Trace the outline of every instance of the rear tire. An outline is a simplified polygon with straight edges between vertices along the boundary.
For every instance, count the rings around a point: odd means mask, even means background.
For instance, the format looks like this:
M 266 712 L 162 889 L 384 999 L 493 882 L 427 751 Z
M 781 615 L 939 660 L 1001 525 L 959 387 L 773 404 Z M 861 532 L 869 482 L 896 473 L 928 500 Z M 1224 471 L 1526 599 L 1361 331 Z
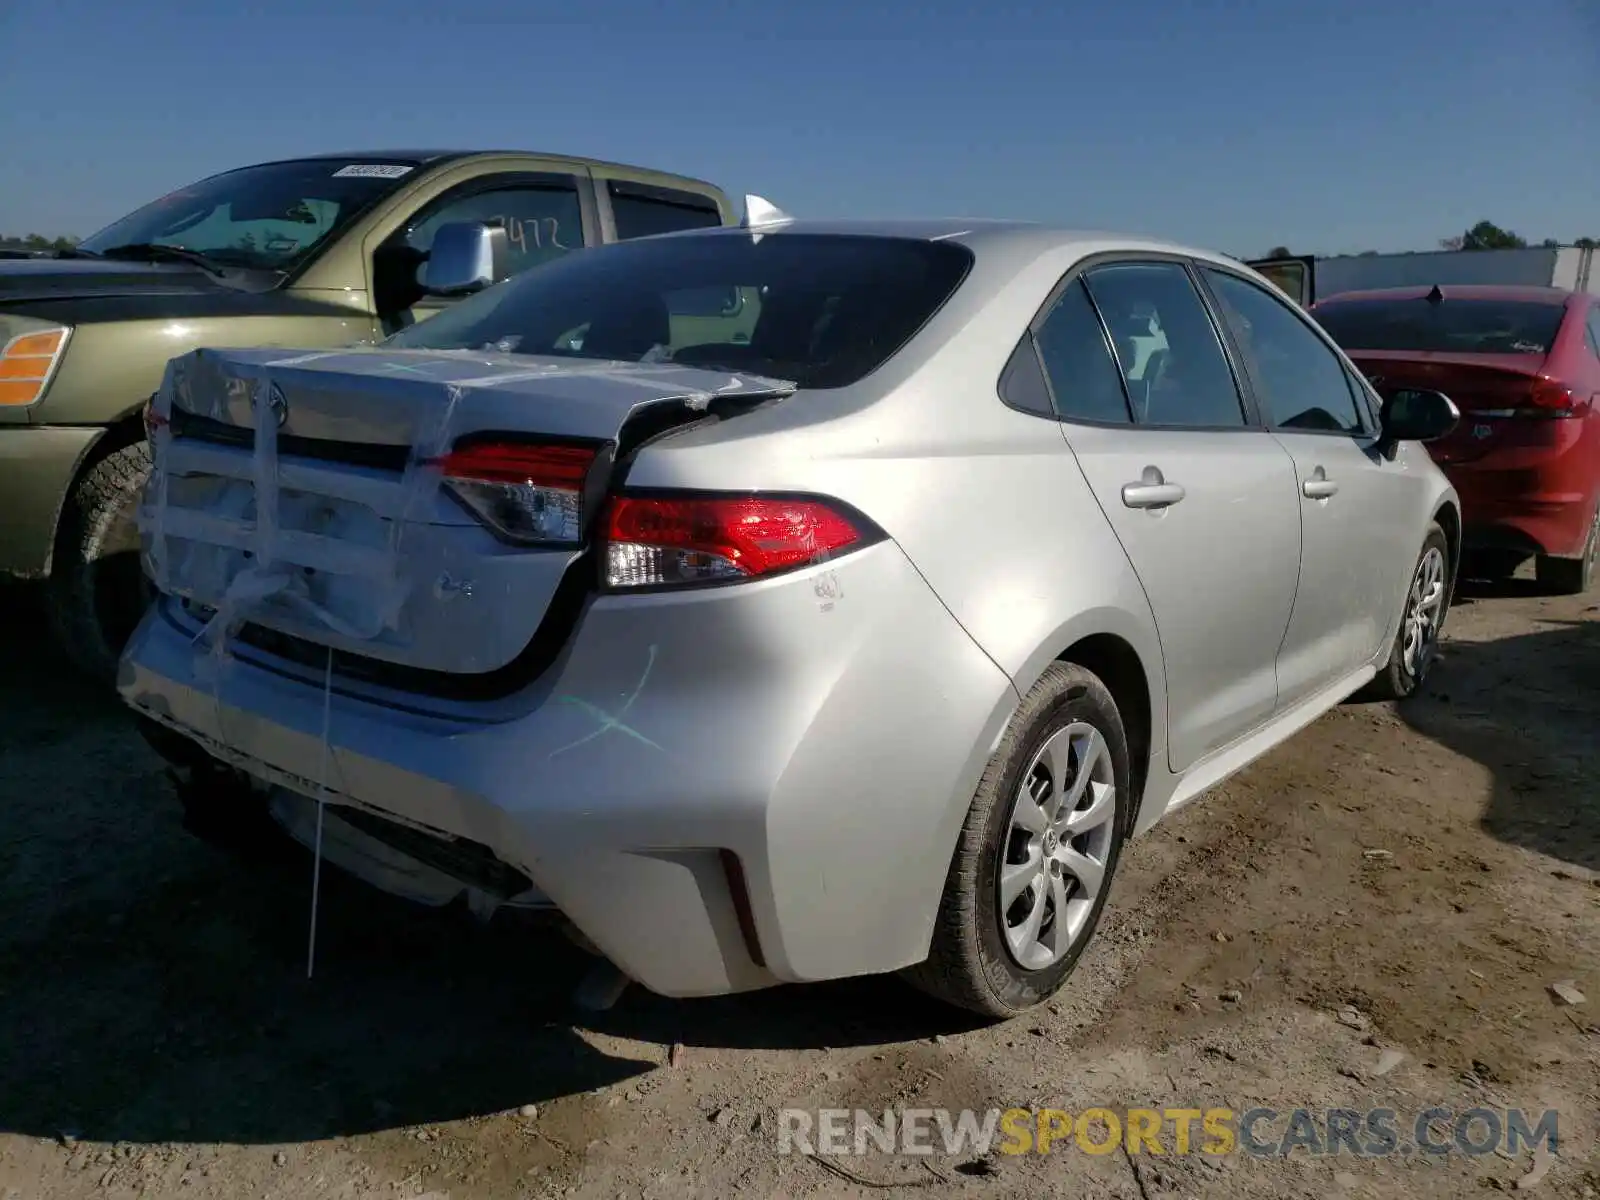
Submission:
M 1536 560 L 1536 579 L 1542 589 L 1559 595 L 1579 595 L 1588 591 L 1593 584 L 1597 559 L 1600 555 L 1600 508 L 1591 519 L 1584 549 L 1579 558 L 1564 558 L 1541 556 Z
M 71 662 L 89 676 L 106 683 L 114 682 L 121 651 L 154 596 L 143 574 L 136 518 L 139 497 L 151 467 L 147 445 L 138 443 L 113 452 L 91 466 L 75 483 L 63 511 L 49 583 L 49 618 L 54 635 Z
M 1449 544 L 1443 529 L 1436 523 L 1431 523 L 1408 584 L 1400 625 L 1387 662 L 1364 692 L 1369 699 L 1402 700 L 1415 695 L 1421 687 L 1433 663 L 1439 637 L 1450 603 L 1451 566 Z
M 949 868 L 928 958 L 903 974 L 915 987 L 945 1002 L 994 1019 L 1005 1019 L 1043 1003 L 1062 988 L 1098 925 L 1131 820 L 1130 765 L 1125 729 L 1112 696 L 1098 677 L 1076 664 L 1053 663 L 1024 699 L 978 785 Z

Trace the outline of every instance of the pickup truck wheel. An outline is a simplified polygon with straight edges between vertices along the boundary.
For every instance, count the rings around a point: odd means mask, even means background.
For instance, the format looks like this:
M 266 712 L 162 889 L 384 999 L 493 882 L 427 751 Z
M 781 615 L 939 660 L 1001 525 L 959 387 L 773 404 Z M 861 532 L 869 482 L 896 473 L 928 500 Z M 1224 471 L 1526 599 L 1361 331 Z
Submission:
M 1079 665 L 1055 662 L 1025 696 L 978 786 L 951 863 L 927 961 L 904 971 L 909 982 L 937 998 L 992 1019 L 1004 1019 L 1043 1003 L 1063 986 L 1097 927 L 1130 822 L 1130 760 L 1124 728 L 1113 698 L 1099 678 Z
M 90 676 L 107 683 L 114 681 L 120 652 L 137 625 L 154 594 L 142 571 L 136 514 L 141 490 L 151 468 L 147 445 L 140 443 L 114 451 L 90 467 L 77 481 L 63 511 L 49 584 L 49 614 L 55 636 L 72 663 Z

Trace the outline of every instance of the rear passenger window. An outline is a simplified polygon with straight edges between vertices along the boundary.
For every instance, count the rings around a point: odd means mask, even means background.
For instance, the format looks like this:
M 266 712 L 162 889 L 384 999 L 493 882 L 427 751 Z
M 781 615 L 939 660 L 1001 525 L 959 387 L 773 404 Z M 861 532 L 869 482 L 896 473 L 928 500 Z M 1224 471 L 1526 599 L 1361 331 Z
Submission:
M 1592 354 L 1600 359 L 1600 314 L 1592 308 L 1587 315 L 1586 324 L 1586 342 Z
M 1185 268 L 1175 263 L 1146 262 L 1109 265 L 1092 270 L 1085 276 L 1089 291 L 1110 334 L 1135 419 L 1140 424 L 1197 428 L 1242 428 L 1246 421 L 1235 381 L 1210 318 Z
M 1364 428 L 1341 360 L 1286 303 L 1258 286 L 1231 274 L 1206 268 L 1206 274 L 1221 303 L 1224 316 L 1260 390 L 1260 402 L 1271 425 L 1282 430 L 1358 433 Z
M 1119 371 L 1106 340 L 1104 329 L 1080 280 L 1068 286 L 1036 331 L 1035 339 L 1053 397 L 1056 413 L 1062 420 L 1127 424 L 1131 418 Z
M 612 180 L 608 187 L 618 241 L 690 229 L 716 227 L 724 222 L 712 198 L 700 194 Z

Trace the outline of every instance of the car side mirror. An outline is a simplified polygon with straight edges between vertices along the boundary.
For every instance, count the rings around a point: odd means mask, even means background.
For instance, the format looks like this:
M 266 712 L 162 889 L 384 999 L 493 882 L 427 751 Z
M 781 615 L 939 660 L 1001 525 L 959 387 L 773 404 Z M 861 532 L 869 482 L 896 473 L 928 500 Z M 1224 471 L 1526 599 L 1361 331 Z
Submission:
M 1459 409 L 1447 395 L 1438 391 L 1418 389 L 1395 389 L 1384 396 L 1380 414 L 1382 440 L 1389 446 L 1405 441 L 1429 442 L 1444 437 L 1453 431 L 1460 419 Z
M 426 294 L 445 297 L 462 296 L 477 292 L 507 277 L 509 262 L 509 243 L 505 226 L 473 222 L 442 223 L 436 230 L 419 281 Z

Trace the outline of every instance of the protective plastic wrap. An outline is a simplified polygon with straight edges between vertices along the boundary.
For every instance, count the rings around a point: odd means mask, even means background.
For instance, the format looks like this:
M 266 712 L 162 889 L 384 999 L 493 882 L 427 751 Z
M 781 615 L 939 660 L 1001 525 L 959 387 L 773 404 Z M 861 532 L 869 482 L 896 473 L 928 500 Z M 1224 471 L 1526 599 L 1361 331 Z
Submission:
M 526 646 L 560 578 L 582 548 L 527 554 L 501 546 L 441 489 L 440 461 L 461 436 L 511 433 L 614 443 L 641 408 L 670 403 L 691 420 L 723 397 L 737 403 L 782 398 L 794 389 L 784 381 L 717 373 L 663 363 L 563 362 L 485 353 L 377 350 L 288 354 L 272 350 L 198 351 L 172 361 L 147 417 L 154 470 L 138 515 L 147 571 L 165 596 L 181 598 L 201 625 L 194 641 L 202 646 L 220 742 L 230 745 L 222 696 L 235 638 L 248 623 L 322 648 L 322 750 L 316 770 L 316 849 L 320 865 L 324 807 L 331 790 L 344 791 L 330 739 L 334 653 L 341 650 L 420 668 L 471 672 L 496 669 Z

